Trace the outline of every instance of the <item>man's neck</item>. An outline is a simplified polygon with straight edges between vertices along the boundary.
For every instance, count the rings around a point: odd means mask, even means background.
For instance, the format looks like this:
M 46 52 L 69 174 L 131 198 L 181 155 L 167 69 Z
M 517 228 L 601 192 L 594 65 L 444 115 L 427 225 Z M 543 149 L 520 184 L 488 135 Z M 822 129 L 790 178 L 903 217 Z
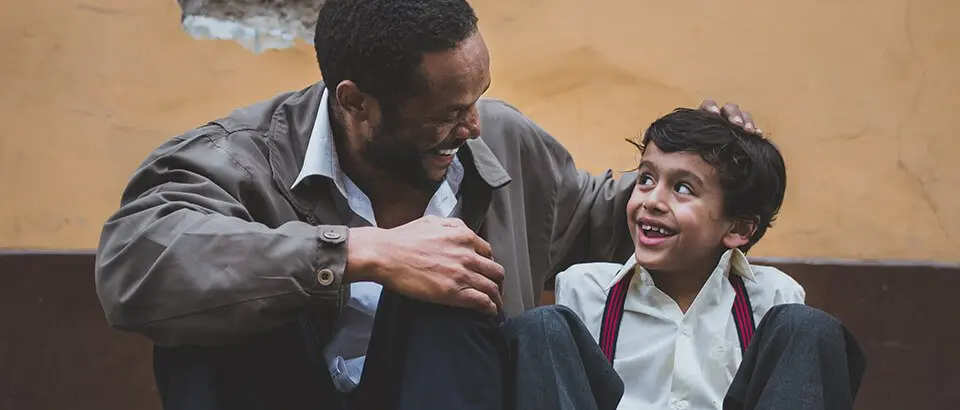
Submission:
M 683 313 L 686 313 L 715 269 L 719 260 L 719 256 L 716 258 L 707 258 L 702 262 L 681 271 L 664 271 L 648 270 L 656 286 L 677 303 Z
M 332 105 L 329 110 L 336 151 L 342 172 L 350 178 L 367 196 L 371 202 L 378 226 L 382 228 L 392 228 L 412 221 L 422 216 L 433 194 L 411 186 L 406 182 L 395 178 L 364 161 L 360 153 L 360 146 L 348 134 L 348 130 L 342 124 L 341 117 Z

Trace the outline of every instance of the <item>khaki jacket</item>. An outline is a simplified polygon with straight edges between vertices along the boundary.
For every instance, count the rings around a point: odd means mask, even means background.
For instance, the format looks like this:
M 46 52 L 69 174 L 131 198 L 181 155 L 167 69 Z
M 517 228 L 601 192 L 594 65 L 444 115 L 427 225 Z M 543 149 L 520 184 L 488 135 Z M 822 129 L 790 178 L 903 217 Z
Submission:
M 142 333 L 159 345 L 220 345 L 240 341 L 308 314 L 321 337 L 328 337 L 350 290 L 341 280 L 345 264 L 349 225 L 358 223 L 343 198 L 334 194 L 330 181 L 318 176 L 290 189 L 301 167 L 322 94 L 323 82 L 298 91 L 287 93 L 242 109 L 172 139 L 160 146 L 138 167 L 122 195 L 120 209 L 105 222 L 97 252 L 96 271 L 97 292 L 109 323 L 116 328 Z M 458 213 L 468 226 L 492 244 L 495 260 L 505 267 L 504 309 L 511 316 L 535 306 L 545 286 L 550 287 L 556 273 L 573 263 L 593 261 L 623 261 L 633 249 L 625 220 L 625 205 L 636 177 L 632 174 L 615 182 L 610 171 L 597 177 L 577 170 L 569 153 L 555 139 L 514 108 L 498 100 L 482 99 L 478 104 L 483 134 L 459 152 L 465 171 Z

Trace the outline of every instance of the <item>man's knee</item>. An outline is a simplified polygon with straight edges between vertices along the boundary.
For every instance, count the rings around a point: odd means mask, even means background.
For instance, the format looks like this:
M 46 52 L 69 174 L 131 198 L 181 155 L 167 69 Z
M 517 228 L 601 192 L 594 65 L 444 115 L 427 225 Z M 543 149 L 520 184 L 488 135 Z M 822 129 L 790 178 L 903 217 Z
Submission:
M 377 313 L 385 324 L 398 329 L 406 329 L 405 332 L 424 333 L 428 335 L 457 334 L 469 329 L 479 329 L 488 330 L 497 328 L 497 324 L 494 318 L 482 313 L 464 308 L 458 308 L 415 300 L 386 290 L 380 301 L 380 307 Z
M 571 333 L 580 332 L 586 332 L 585 327 L 575 313 L 567 307 L 562 305 L 545 305 L 529 310 L 506 321 L 503 325 L 504 333 L 515 335 L 521 334 L 526 335 L 537 335 L 545 337 L 570 337 Z

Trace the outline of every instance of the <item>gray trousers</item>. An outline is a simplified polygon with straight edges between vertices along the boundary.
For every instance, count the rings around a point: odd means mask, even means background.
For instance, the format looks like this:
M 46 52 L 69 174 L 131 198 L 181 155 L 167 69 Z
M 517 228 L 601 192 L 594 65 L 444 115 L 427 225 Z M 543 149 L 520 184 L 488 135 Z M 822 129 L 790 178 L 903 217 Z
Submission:
M 540 410 L 615 410 L 623 394 L 624 385 L 584 326 L 572 311 L 560 305 L 543 306 L 506 320 L 489 318 L 472 312 L 413 301 L 385 291 L 382 297 L 360 387 L 348 399 L 350 409 L 494 410 L 509 409 Z M 814 308 L 797 303 L 773 307 L 761 321 L 724 401 L 724 410 L 851 410 L 865 369 L 863 353 L 850 332 L 835 318 Z
M 848 410 L 852 408 L 864 374 L 866 363 L 862 350 L 849 330 L 839 321 L 823 311 L 801 304 L 776 305 L 762 319 L 724 400 L 724 410 Z
M 531 410 L 615 410 L 623 394 L 623 383 L 579 318 L 566 307 L 556 305 L 540 307 L 508 319 L 487 317 L 473 312 L 415 301 L 385 290 L 381 297 L 360 385 L 347 399 L 349 409 L 488 410 L 516 409 Z

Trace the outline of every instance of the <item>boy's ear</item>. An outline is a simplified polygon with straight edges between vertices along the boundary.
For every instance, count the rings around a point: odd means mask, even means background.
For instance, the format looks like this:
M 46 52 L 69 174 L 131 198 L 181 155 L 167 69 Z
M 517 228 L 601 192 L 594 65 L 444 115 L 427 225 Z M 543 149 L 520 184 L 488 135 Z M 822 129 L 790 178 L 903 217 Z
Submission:
M 728 249 L 738 248 L 749 243 L 752 236 L 756 231 L 758 223 L 755 219 L 735 219 L 730 227 L 722 239 L 724 246 Z

